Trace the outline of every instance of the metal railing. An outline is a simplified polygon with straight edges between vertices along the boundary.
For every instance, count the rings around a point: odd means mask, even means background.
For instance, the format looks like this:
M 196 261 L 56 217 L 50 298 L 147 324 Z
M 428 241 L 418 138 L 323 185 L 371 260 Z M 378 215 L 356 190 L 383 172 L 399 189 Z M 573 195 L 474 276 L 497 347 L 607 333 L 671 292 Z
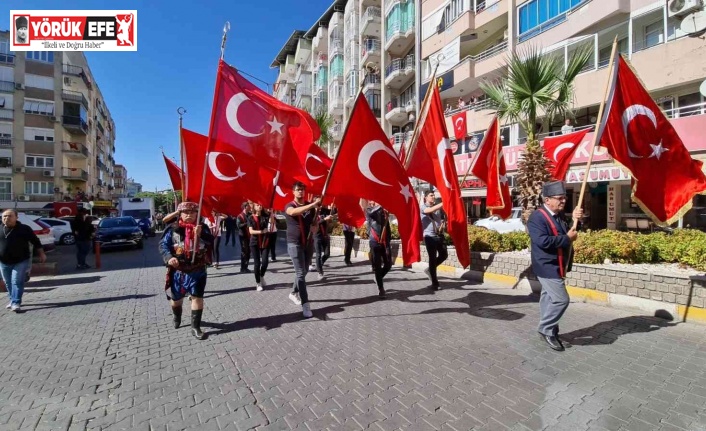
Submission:
M 62 63 L 62 73 L 65 74 L 79 76 L 83 74 L 84 72 L 82 67 L 70 64 L 68 64 L 64 63 L 63 65 Z
M 15 89 L 15 82 L 13 81 L 0 81 L 0 92 L 3 92 L 14 93 Z
M 393 97 L 386 105 L 386 112 L 388 113 L 397 108 L 401 108 L 402 107 L 400 104 L 399 98 L 395 97 Z
M 367 7 L 361 18 L 361 28 L 366 25 L 367 22 L 375 20 L 377 17 L 378 21 L 381 17 L 381 8 L 375 7 L 369 6 L 371 7 Z
M 379 53 L 381 50 L 381 42 L 379 38 L 366 38 L 363 42 L 361 49 L 361 59 L 365 57 L 369 53 Z
M 493 46 L 492 46 L 476 55 L 472 56 L 471 57 L 474 62 L 478 62 L 495 56 L 507 50 L 508 43 L 505 41 Z
M 394 146 L 398 146 L 403 144 L 404 142 L 405 144 L 405 133 L 403 132 L 399 132 L 392 135 L 393 143 Z
M 363 84 L 364 87 L 369 85 L 376 84 L 380 84 L 381 80 L 379 74 L 367 74 L 364 79 Z
M 71 116 L 64 115 L 62 118 L 62 124 L 66 127 L 73 129 L 77 129 L 81 130 L 85 134 L 88 130 L 88 126 L 86 122 L 80 117 Z
M 0 138 L 0 147 L 11 147 L 12 145 L 12 138 L 10 137 L 2 137 L 4 138 Z
M 10 193 L 0 193 L 0 201 L 12 201 L 16 198 L 15 197 L 14 193 Z
M 73 142 L 62 141 L 62 150 L 66 152 L 74 153 L 78 153 L 82 154 L 87 157 L 89 156 L 89 152 L 86 146 L 81 143 Z
M 405 70 L 406 72 L 410 71 L 414 72 L 416 64 L 415 62 L 415 58 L 414 54 L 409 54 L 405 57 L 404 62 Z
M 690 116 L 698 115 L 702 115 L 706 114 L 706 101 L 701 103 L 674 108 L 667 110 L 663 111 L 667 118 L 672 119 Z
M 78 168 L 72 168 L 66 167 L 62 169 L 62 177 L 70 179 L 76 179 L 87 180 L 88 176 L 87 172 L 82 169 Z
M 398 58 L 391 60 L 390 66 L 389 64 L 386 68 L 385 78 L 389 77 L 392 73 L 403 70 L 404 68 L 404 59 Z
M 88 110 L 89 106 L 88 100 L 86 98 L 83 93 L 75 91 L 67 90 L 62 90 L 62 100 L 72 102 L 77 102 L 81 104 Z

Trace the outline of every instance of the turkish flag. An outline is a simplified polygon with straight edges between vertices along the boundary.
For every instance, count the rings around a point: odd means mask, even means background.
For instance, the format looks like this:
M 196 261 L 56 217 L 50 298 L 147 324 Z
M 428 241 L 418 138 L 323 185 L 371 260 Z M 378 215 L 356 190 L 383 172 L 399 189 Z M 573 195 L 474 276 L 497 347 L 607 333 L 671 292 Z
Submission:
M 332 163 L 332 158 L 328 157 L 327 153 L 316 144 L 312 143 L 307 147 L 300 146 L 295 148 L 300 162 L 304 169 L 304 173 L 294 174 L 293 179 L 303 182 L 307 187 L 309 192 L 316 194 L 321 194 Z
M 408 176 L 364 97 L 359 93 L 354 105 L 347 130 L 340 145 L 336 159 L 329 175 L 329 181 L 326 193 L 335 196 L 358 198 L 362 197 L 377 202 L 397 217 L 403 255 L 405 265 L 420 261 L 420 251 L 419 240 L 422 236 L 421 221 L 419 210 Z
M 549 169 L 550 173 L 555 180 L 564 181 L 571 161 L 577 149 L 590 129 L 584 129 L 584 130 L 568 134 L 549 137 L 545 138 L 543 142 L 543 148 L 545 153 L 545 157 L 551 162 Z
M 429 107 L 426 111 L 426 119 L 422 119 L 424 126 L 421 131 L 416 146 L 410 152 L 410 167 L 406 170 L 409 175 L 422 179 L 428 178 L 428 182 L 437 188 L 441 196 L 444 210 L 447 216 L 447 230 L 454 244 L 459 261 L 464 269 L 470 265 L 470 249 L 467 230 L 468 225 L 465 207 L 463 203 L 454 160 L 446 127 L 443 108 L 438 87 L 433 85 L 432 93 L 429 99 Z
M 54 202 L 53 207 L 54 217 L 74 216 L 77 215 L 77 202 Z
M 211 141 L 211 149 L 207 155 L 208 137 L 182 128 L 182 137 L 184 145 L 186 177 L 186 200 L 198 202 L 200 198 L 205 156 L 207 158 L 204 197 L 209 196 L 223 198 L 233 197 L 250 199 L 266 207 L 270 205 L 274 191 L 274 180 L 276 172 L 257 164 L 255 160 L 242 155 L 236 151 L 228 144 L 217 141 Z
M 259 88 L 240 75 L 238 71 L 221 60 L 219 63 L 211 126 L 211 137 L 215 140 L 232 146 L 242 154 L 256 160 L 260 164 L 269 168 L 286 172 L 292 175 L 306 175 L 305 169 L 297 156 L 296 147 L 307 148 L 320 137 L 320 131 L 316 122 L 308 113 L 276 99 Z
M 452 116 L 452 120 L 454 131 L 454 135 L 457 141 L 460 141 L 465 138 L 467 134 L 466 115 L 466 111 L 459 113 Z M 444 125 L 445 128 L 445 122 Z
M 503 173 L 501 175 L 500 162 L 503 155 L 500 143 L 499 121 L 496 115 L 493 119 L 481 143 L 471 170 L 472 174 L 486 183 L 487 190 L 486 199 L 486 208 L 493 210 L 499 210 L 504 213 L 507 213 L 505 199 L 509 194 L 509 189 L 503 191 L 503 185 L 507 188 L 507 179 L 505 171 L 504 157 L 502 160 Z
M 622 56 L 618 56 L 611 79 L 612 83 L 603 123 L 599 127 L 599 134 L 601 145 L 606 147 L 612 157 L 630 171 L 632 178 L 633 199 L 658 225 L 668 225 L 677 221 L 691 206 L 694 195 L 706 192 L 706 177 L 702 171 L 702 162 L 692 159 L 689 152 L 669 121 L 640 82 Z
M 174 191 L 182 190 L 182 176 L 181 169 L 177 166 L 175 162 L 168 158 L 163 153 L 163 156 L 168 173 Z
M 398 159 L 403 166 L 405 165 L 406 159 L 406 146 L 404 142 L 400 145 L 400 149 L 398 153 Z
M 360 198 L 351 196 L 337 196 L 333 197 L 328 193 L 323 202 L 324 205 L 334 204 L 339 222 L 345 224 L 356 227 L 356 228 L 362 226 L 365 222 L 365 215 L 360 205 Z

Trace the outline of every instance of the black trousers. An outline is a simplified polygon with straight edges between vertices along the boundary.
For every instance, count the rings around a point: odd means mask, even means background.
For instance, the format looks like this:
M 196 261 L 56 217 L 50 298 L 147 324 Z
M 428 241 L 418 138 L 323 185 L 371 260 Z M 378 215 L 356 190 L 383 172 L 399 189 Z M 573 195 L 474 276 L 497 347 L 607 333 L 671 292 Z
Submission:
M 277 236 L 277 232 L 272 232 L 269 234 L 269 243 L 268 247 L 269 251 L 269 256 L 272 261 L 276 261 L 276 248 Z
M 390 270 L 392 266 L 391 250 L 390 245 L 384 246 L 375 242 L 371 241 L 370 246 L 372 258 L 372 263 L 375 274 L 375 278 L 378 288 L 383 288 L 383 279 Z
M 217 265 L 219 264 L 220 260 L 220 253 L 219 248 L 221 239 L 221 235 L 215 237 L 215 239 L 213 249 L 213 262 Z
M 316 236 L 314 240 L 315 245 L 316 257 L 316 269 L 319 274 L 323 274 L 323 266 L 325 262 L 326 262 L 330 255 L 330 238 L 324 238 L 320 236 Z
M 267 270 L 269 261 L 268 254 L 269 256 L 269 248 L 261 249 L 256 245 L 254 246 L 250 246 L 250 251 L 253 258 L 254 270 L 255 277 L 256 283 L 260 283 L 261 278 L 264 276 Z
M 236 234 L 234 229 L 228 229 L 230 230 L 226 230 L 226 236 L 225 243 L 226 247 L 230 243 L 232 238 L 233 246 L 237 245 L 236 244 Z
M 243 272 L 247 270 L 248 265 L 250 258 L 250 249 L 249 242 L 250 238 L 247 236 L 239 236 L 240 243 L 241 259 L 241 264 L 240 271 Z
M 424 240 L 429 259 L 429 270 L 431 277 L 433 286 L 439 286 L 437 275 L 437 267 L 447 259 L 448 255 L 447 247 L 445 244 L 443 237 L 424 236 Z
M 351 255 L 355 236 L 355 232 L 351 231 L 343 231 L 345 241 L 344 250 L 344 263 L 351 263 L 350 258 L 351 260 Z

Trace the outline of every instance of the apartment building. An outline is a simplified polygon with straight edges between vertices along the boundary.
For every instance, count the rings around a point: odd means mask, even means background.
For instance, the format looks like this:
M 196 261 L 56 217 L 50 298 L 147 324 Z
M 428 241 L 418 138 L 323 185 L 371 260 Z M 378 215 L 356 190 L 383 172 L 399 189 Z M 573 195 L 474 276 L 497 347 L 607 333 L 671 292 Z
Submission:
M 115 199 L 123 197 L 127 197 L 127 181 L 128 177 L 127 173 L 127 169 L 124 165 L 120 164 L 116 164 L 114 167 L 113 190 L 112 197 L 115 201 Z
M 36 211 L 52 207 L 47 203 L 62 200 L 110 199 L 114 186 L 115 125 L 98 86 L 92 75 L 85 56 L 80 52 L 10 52 L 9 47 L 9 31 L 0 32 L 0 208 L 13 208 Z
M 125 182 L 125 189 L 126 197 L 135 197 L 135 195 L 142 192 L 143 191 L 143 187 L 141 183 L 137 183 L 133 178 L 128 178 Z
M 480 82 L 496 80 L 505 73 L 505 61 L 509 52 L 520 52 L 530 46 L 540 48 L 543 52 L 567 58 L 580 47 L 588 46 L 594 54 L 585 69 L 575 80 L 574 128 L 589 128 L 596 123 L 599 106 L 607 80 L 607 70 L 613 39 L 617 34 L 619 51 L 628 58 L 643 83 L 669 118 L 694 158 L 706 159 L 706 145 L 699 133 L 706 125 L 706 103 L 698 88 L 706 77 L 706 45 L 702 39 L 690 36 L 681 30 L 680 21 L 702 3 L 654 0 L 426 0 L 421 3 L 421 30 L 418 34 L 422 61 L 420 97 L 425 93 L 434 64 L 439 61 L 436 81 L 447 109 L 447 128 L 453 137 L 451 117 L 458 114 L 466 116 L 467 136 L 455 145 L 458 175 L 465 173 L 494 113 L 480 88 Z M 637 219 L 648 230 L 647 218 L 630 198 L 630 177 L 599 148 L 595 153 L 594 164 L 589 174 L 589 191 L 583 204 L 590 228 L 631 228 Z M 504 157 L 511 177 L 516 170 L 518 158 L 524 148 L 525 134 L 517 124 L 503 124 Z M 566 179 L 569 192 L 569 209 L 577 204 L 578 194 L 588 156 L 586 145 L 593 136 L 590 132 L 583 147 L 578 150 Z M 476 180 L 469 180 L 462 193 L 467 197 L 470 218 L 484 217 L 484 186 Z M 706 221 L 700 214 L 706 206 L 706 199 L 697 195 L 694 204 L 697 208 L 685 216 L 683 225 L 706 227 Z M 551 123 L 543 118 L 540 128 L 540 137 L 558 133 L 564 119 Z
M 310 106 L 313 113 L 322 108 L 331 115 L 333 122 L 330 132 L 333 139 L 328 151 L 331 155 L 341 139 L 356 96 L 361 89 L 371 108 L 398 149 L 405 137 L 410 138 L 417 109 L 415 46 L 415 23 L 416 9 L 414 0 L 335 0 L 308 31 L 294 31 L 271 65 L 280 69 L 273 95 L 279 99 L 300 107 Z M 301 78 L 309 73 L 311 78 Z

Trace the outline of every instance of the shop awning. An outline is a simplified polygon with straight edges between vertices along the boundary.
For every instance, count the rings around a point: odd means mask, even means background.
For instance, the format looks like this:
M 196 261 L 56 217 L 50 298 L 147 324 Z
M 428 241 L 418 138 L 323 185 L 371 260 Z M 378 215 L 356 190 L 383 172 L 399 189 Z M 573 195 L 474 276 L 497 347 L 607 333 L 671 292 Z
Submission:
M 461 196 L 464 197 L 486 197 L 487 193 L 487 189 L 485 188 L 481 188 L 479 189 L 462 189 L 461 192 Z

